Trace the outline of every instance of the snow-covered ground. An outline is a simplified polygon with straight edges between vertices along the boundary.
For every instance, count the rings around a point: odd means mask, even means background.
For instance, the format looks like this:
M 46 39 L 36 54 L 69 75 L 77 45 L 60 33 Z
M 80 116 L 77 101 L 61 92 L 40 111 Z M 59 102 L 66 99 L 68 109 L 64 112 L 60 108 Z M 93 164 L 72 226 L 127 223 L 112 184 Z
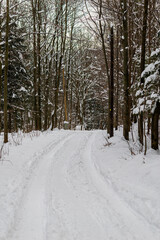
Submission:
M 117 131 L 115 137 L 109 140 L 110 144 L 106 146 L 106 131 L 54 131 L 42 133 L 37 137 L 32 137 L 26 134 L 21 144 L 17 146 L 13 140 L 11 145 L 4 148 L 5 154 L 5 161 L 0 163 L 0 240 L 114 240 L 160 240 L 160 153 L 150 150 L 145 158 L 143 154 L 131 155 L 128 145 L 123 139 L 121 132 Z

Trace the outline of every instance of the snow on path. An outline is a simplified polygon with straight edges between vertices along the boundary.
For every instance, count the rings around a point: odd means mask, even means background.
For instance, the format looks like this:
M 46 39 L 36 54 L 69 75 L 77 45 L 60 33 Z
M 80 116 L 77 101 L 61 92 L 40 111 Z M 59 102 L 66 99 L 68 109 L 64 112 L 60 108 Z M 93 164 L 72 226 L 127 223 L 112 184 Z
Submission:
M 101 156 L 96 147 L 98 137 L 103 135 L 101 131 L 96 131 L 90 132 L 84 131 L 78 131 L 74 132 L 70 132 L 58 138 L 57 142 L 52 143 L 53 149 L 49 148 L 49 152 L 46 152 L 42 158 L 40 158 L 28 181 L 24 195 L 16 215 L 15 224 L 7 240 L 98 240 L 152 240 L 160 240 L 160 229 L 154 225 L 150 223 L 140 214 L 126 201 L 121 196 L 112 183 L 113 179 L 110 178 L 110 175 L 104 175 L 102 169 L 99 169 L 98 161 Z M 106 157 L 114 157 L 114 153 Z
M 94 150 L 93 146 L 97 133 L 82 133 L 76 136 L 67 143 L 64 148 L 55 158 L 57 161 L 52 163 L 52 193 L 48 198 L 48 211 L 49 221 L 47 224 L 47 240 L 57 239 L 58 240 L 91 240 L 89 239 L 96 240 L 120 240 L 118 239 L 127 240 L 140 240 L 145 239 L 150 240 L 152 239 L 159 240 L 160 232 L 157 228 L 150 224 L 146 221 L 124 201 L 123 201 L 115 191 L 112 186 L 109 179 L 104 179 L 97 169 L 94 162 Z
M 23 199 L 18 211 L 17 216 L 15 220 L 15 225 L 9 234 L 8 239 L 15 240 L 26 240 L 30 239 L 35 240 L 45 240 L 45 226 L 46 216 L 45 212 L 46 206 L 46 181 L 48 177 L 49 167 L 50 169 L 51 162 L 54 158 L 54 154 L 60 149 L 61 149 L 66 141 L 73 135 L 70 133 L 62 138 L 58 135 L 58 140 L 50 144 L 49 149 L 53 147 L 52 151 L 44 155 L 44 157 L 40 159 L 39 163 L 37 163 L 37 167 L 30 177 L 27 187 L 26 191 L 24 193 Z

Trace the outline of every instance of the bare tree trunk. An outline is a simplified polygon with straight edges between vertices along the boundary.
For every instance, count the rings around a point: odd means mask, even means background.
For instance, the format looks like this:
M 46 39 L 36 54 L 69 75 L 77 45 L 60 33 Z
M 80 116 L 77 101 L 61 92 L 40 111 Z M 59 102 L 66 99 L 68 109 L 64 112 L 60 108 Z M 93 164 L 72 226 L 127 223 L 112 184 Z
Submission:
M 70 94 L 70 120 L 69 118 L 70 124 L 69 123 L 70 127 L 69 125 L 70 129 L 72 129 L 72 114 L 73 102 L 72 104 L 73 96 L 73 84 L 72 75 L 73 69 L 73 65 L 72 63 L 71 70 L 71 81 Z
M 144 5 L 143 22 L 142 36 L 141 53 L 141 74 L 144 71 L 145 67 L 145 62 L 146 46 L 146 39 L 147 25 L 148 9 L 148 0 L 144 0 Z M 143 145 L 143 112 L 140 113 L 139 126 L 139 140 L 142 145 Z M 143 89 L 144 79 L 145 78 L 141 78 L 141 83 Z
M 64 99 L 64 103 L 65 117 L 65 121 L 67 122 L 68 121 L 67 108 L 66 94 L 66 84 L 64 74 L 64 68 L 63 71 L 63 85 Z
M 37 116 L 38 126 L 38 130 L 41 130 L 42 126 L 41 128 L 41 1 L 39 0 L 38 3 L 38 27 L 37 44 L 37 49 L 38 65 L 37 74 L 38 80 L 37 89 L 38 93 L 37 100 L 37 112 L 38 112 Z
M 129 101 L 129 80 L 128 63 L 128 21 L 127 4 L 127 0 L 121 0 L 121 6 L 123 18 L 123 52 L 124 56 L 123 63 L 124 84 L 124 109 L 123 124 L 123 135 L 126 140 L 129 140 L 130 122 L 130 116 Z
M 144 6 L 143 21 L 142 37 L 142 42 L 141 57 L 141 74 L 145 68 L 145 62 L 146 46 L 146 39 L 147 25 L 148 9 L 148 0 L 144 0 Z M 144 78 L 141 78 L 141 83 L 144 83 Z
M 62 98 L 61 108 L 60 115 L 58 128 L 60 129 L 63 124 L 62 121 L 63 110 L 64 102 L 64 98 Z
M 8 74 L 8 60 L 9 46 L 8 42 L 9 38 L 9 0 L 7 0 L 6 3 L 6 32 L 5 47 L 6 45 L 5 54 L 5 65 L 4 82 L 4 143 L 7 143 L 8 141 L 8 129 L 7 112 L 7 105 L 8 107 L 7 98 L 7 90 Z
M 17 132 L 18 132 L 17 123 L 17 110 L 15 108 L 14 117 L 14 131 Z
M 158 130 L 159 132 L 158 128 L 158 124 L 160 113 L 160 102 L 158 101 L 156 105 L 155 111 L 154 112 L 152 116 L 152 125 L 151 140 L 151 145 L 153 149 L 158 150 L 158 134 L 159 134 Z
M 44 112 L 44 130 L 47 130 L 48 126 L 49 114 L 49 105 L 48 107 L 49 93 L 50 93 L 49 88 L 52 72 L 52 67 L 53 59 L 54 49 L 56 33 L 55 33 L 51 41 L 52 43 L 52 47 L 50 55 L 50 58 L 48 62 L 47 47 L 45 44 L 45 53 L 46 57 L 45 64 L 46 65 L 45 70 L 45 91 Z M 47 19 L 46 4 L 44 4 L 45 18 L 45 22 L 44 31 L 45 33 L 44 40 L 47 44 Z M 56 17 L 56 23 L 57 21 L 58 14 Z
M 132 100 L 132 93 L 131 82 L 132 78 L 133 64 L 133 40 L 134 42 L 133 35 L 133 18 L 131 17 L 132 15 L 133 1 L 131 0 L 129 0 L 128 5 L 129 3 L 128 12 L 128 30 L 129 28 L 128 35 L 128 55 L 129 53 L 128 62 L 129 79 L 129 86 L 130 92 L 129 101 L 128 105 L 129 103 L 129 108 L 131 111 L 133 103 Z M 130 124 L 129 122 L 130 126 L 131 126 L 133 118 L 133 114 L 131 112 L 130 114 Z
M 102 24 L 102 7 L 103 3 L 102 0 L 100 0 L 99 5 L 99 23 L 100 35 L 102 43 L 102 49 L 104 57 L 105 63 L 106 72 L 108 80 L 108 87 L 109 91 L 108 98 L 109 98 L 108 103 L 108 119 L 107 123 L 108 127 L 108 131 L 110 134 L 110 128 L 112 119 L 111 121 L 110 116 L 111 118 L 110 111 L 110 102 L 111 104 L 110 96 L 111 98 L 110 89 L 111 89 L 110 86 L 110 76 L 108 64 L 107 55 L 106 49 L 104 36 L 104 32 Z
M 45 98 L 44 103 L 44 127 L 43 125 L 44 130 L 47 130 L 48 126 L 48 107 L 49 91 L 49 83 L 50 77 L 49 79 L 50 73 L 51 71 L 50 66 L 48 66 L 47 66 L 48 62 L 47 50 L 47 46 L 45 44 L 45 56 L 46 54 L 45 63 L 45 73 L 44 80 L 45 78 L 45 83 L 44 98 Z M 47 42 L 47 30 L 46 23 L 47 25 L 47 20 L 46 5 L 45 6 L 44 10 L 45 12 L 45 18 L 44 33 L 45 31 L 44 41 Z M 52 55 L 51 58 L 49 62 L 49 64 L 50 65 L 50 62 L 52 65 Z M 47 67 L 49 68 L 47 70 Z
M 110 94 L 109 101 L 109 120 L 110 118 L 109 123 L 110 123 L 109 130 L 110 137 L 112 137 L 114 134 L 113 128 L 114 120 L 113 110 L 114 108 L 114 35 L 113 26 L 111 27 L 110 40 L 110 48 L 111 54 L 110 52 L 111 57 L 110 70 L 110 79 L 109 94 Z
M 117 36 L 116 45 L 116 67 L 117 71 L 116 74 L 117 72 L 116 81 L 116 116 L 115 127 L 116 131 L 118 129 L 119 113 L 119 31 L 117 27 L 117 34 L 116 38 Z
M 8 109 L 8 132 L 11 133 L 12 131 L 12 110 L 10 109 Z M 10 105 L 10 104 L 11 103 L 7 104 Z
M 37 113 L 37 54 L 36 37 L 36 2 L 34 5 L 34 0 L 32 0 L 32 7 L 33 23 L 33 43 L 34 59 L 34 68 L 33 72 L 34 76 L 34 97 L 33 95 L 34 101 L 34 115 L 35 129 L 38 130 L 38 126 Z
M 65 3 L 65 19 L 63 19 L 63 7 L 64 2 L 61 0 L 61 7 L 60 5 L 61 11 L 61 15 L 62 13 L 61 20 L 61 53 L 59 61 L 58 70 L 57 77 L 56 75 L 55 90 L 55 106 L 54 117 L 55 121 L 54 122 L 56 128 L 58 123 L 57 118 L 58 118 L 57 114 L 58 104 L 58 99 L 59 87 L 60 83 L 61 71 L 62 63 L 64 55 L 66 43 L 67 32 L 68 22 L 68 1 L 66 0 Z M 63 25 L 64 23 L 64 27 L 63 29 Z
M 68 110 L 69 112 L 69 102 L 68 98 L 69 94 L 69 91 L 68 86 L 69 88 L 69 83 L 71 75 L 71 59 L 73 40 L 73 32 L 75 23 L 75 19 L 76 11 L 74 11 L 73 15 L 72 26 L 71 24 L 70 35 L 70 41 L 69 54 L 68 65 L 67 74 L 66 89 L 66 99 Z
M 0 45 L 0 132 L 1 134 L 2 126 L 2 120 L 1 109 L 1 105 L 2 91 L 2 54 L 1 43 Z M 0 2 L 0 44 L 2 40 L 2 18 L 1 14 L 2 2 Z

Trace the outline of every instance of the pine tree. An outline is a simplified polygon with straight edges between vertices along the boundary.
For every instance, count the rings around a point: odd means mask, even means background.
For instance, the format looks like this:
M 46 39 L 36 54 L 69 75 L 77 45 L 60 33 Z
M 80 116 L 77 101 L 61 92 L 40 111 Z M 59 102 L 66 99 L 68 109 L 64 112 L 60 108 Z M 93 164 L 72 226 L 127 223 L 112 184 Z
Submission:
M 8 41 L 8 56 L 7 79 L 7 95 L 8 115 L 8 121 L 7 125 L 9 133 L 14 128 L 21 127 L 22 116 L 24 112 L 25 108 L 24 107 L 27 103 L 27 101 L 29 93 L 30 84 L 25 66 L 25 61 L 27 57 L 26 51 L 26 47 L 24 42 L 25 40 L 23 36 L 24 32 L 24 28 L 18 26 L 15 20 L 15 14 L 14 17 L 10 16 L 9 20 L 10 22 L 9 26 Z M 2 79 L 4 74 L 4 97 L 6 94 L 6 67 L 5 69 L 2 73 Z M 6 42 L 2 47 L 2 48 L 4 52 L 7 47 Z M 13 118 L 16 123 L 16 124 L 13 125 Z M 5 105 L 6 98 L 4 101 L 4 107 Z
M 143 101 L 139 101 L 143 103 L 142 105 L 141 103 L 141 108 L 143 108 L 145 112 L 147 112 L 151 114 L 152 118 L 151 137 L 151 145 L 154 150 L 158 149 L 158 124 L 160 113 L 160 49 L 156 49 L 156 50 L 152 52 L 151 56 L 153 60 L 152 59 L 153 62 L 146 67 L 146 68 L 143 72 L 141 77 L 144 79 L 144 92 L 145 96 Z

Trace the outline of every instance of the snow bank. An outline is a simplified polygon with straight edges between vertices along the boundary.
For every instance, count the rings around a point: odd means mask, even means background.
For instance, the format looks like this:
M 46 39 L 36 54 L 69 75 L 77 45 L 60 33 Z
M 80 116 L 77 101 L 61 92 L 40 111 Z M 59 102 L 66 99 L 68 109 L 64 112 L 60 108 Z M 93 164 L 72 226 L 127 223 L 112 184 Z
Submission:
M 142 154 L 131 155 L 131 152 L 129 151 L 127 142 L 121 137 L 122 133 L 116 131 L 114 138 L 109 139 L 111 145 L 105 146 L 106 142 L 105 138 L 100 133 L 98 136 L 94 145 L 93 149 L 95 165 L 98 172 L 105 180 L 109 182 L 120 201 L 122 201 L 128 210 L 128 214 L 131 211 L 137 217 L 137 221 L 143 222 L 143 226 L 146 225 L 146 229 L 152 234 L 144 239 L 160 239 L 160 195 L 160 180 L 159 176 L 160 162 L 160 151 L 149 150 L 146 157 Z M 142 240 L 142 231 L 147 231 L 143 229 L 137 229 L 137 238 L 131 237 L 127 239 L 134 239 Z M 117 239 L 125 239 L 122 235 Z M 128 218 L 128 223 L 130 220 Z

